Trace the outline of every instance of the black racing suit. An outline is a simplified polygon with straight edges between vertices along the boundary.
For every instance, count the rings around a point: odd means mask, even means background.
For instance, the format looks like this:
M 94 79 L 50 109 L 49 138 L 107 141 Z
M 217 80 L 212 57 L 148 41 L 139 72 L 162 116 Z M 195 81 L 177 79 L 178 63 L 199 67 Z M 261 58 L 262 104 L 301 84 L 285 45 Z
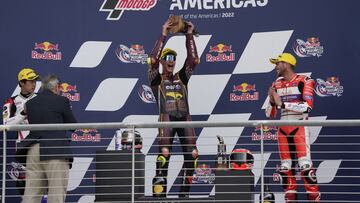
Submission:
M 175 74 L 164 71 L 161 75 L 159 71 L 160 55 L 162 51 L 166 37 L 162 35 L 155 44 L 150 56 L 151 61 L 149 64 L 148 77 L 158 105 L 160 114 L 159 121 L 191 121 L 191 117 L 189 113 L 188 96 L 188 92 L 187 87 L 189 79 L 193 73 L 195 67 L 199 62 L 195 42 L 192 34 L 186 34 L 186 38 L 187 58 L 181 70 Z M 157 159 L 157 176 L 167 177 L 167 173 L 168 163 L 170 156 L 167 157 L 162 154 L 162 148 L 166 147 L 171 151 L 173 140 L 176 132 L 181 143 L 185 161 L 183 167 L 185 170 L 184 175 L 187 183 L 190 184 L 196 163 L 196 158 L 192 157 L 192 152 L 196 147 L 196 136 L 193 128 L 159 128 L 159 150 L 160 152 Z M 187 192 L 189 188 L 183 186 L 182 191 Z

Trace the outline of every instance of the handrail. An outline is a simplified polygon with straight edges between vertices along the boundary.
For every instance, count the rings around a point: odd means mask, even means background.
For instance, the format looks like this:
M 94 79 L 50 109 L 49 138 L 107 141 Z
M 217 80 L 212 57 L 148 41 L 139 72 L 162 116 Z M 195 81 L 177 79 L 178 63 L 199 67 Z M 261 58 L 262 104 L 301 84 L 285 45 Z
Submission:
M 129 128 L 135 129 L 136 128 L 191 128 L 214 127 L 261 127 L 261 137 L 263 134 L 262 126 L 315 126 L 338 127 L 349 127 L 360 126 L 360 119 L 346 119 L 340 120 L 251 120 L 247 121 L 225 122 L 203 121 L 168 122 L 159 122 L 137 123 L 111 122 L 101 123 L 87 123 L 45 124 L 10 125 L 0 125 L 0 131 L 3 131 L 3 148 L 2 187 L 1 196 L 2 202 L 5 202 L 6 170 L 6 131 L 20 131 L 29 130 L 33 131 L 48 130 L 65 130 L 88 129 L 106 129 Z M 133 173 L 132 180 L 132 202 L 134 202 L 134 149 L 132 152 L 133 156 L 132 173 Z M 264 165 L 262 161 L 261 166 L 261 194 L 264 194 L 264 173 L 263 175 Z M 263 146 L 263 142 L 261 139 L 261 154 L 263 155 L 264 151 Z
M 78 123 L 56 124 L 39 124 L 17 125 L 0 125 L 0 130 L 13 131 L 34 130 L 32 131 L 45 130 L 71 130 L 92 128 L 97 129 L 105 129 L 128 128 L 164 128 L 168 127 L 185 128 L 216 127 L 254 127 L 263 125 L 268 126 L 288 126 L 286 125 L 295 126 L 310 126 L 343 127 L 347 127 L 360 126 L 360 119 L 347 119 L 345 120 L 253 120 L 247 121 L 225 122 L 203 121 L 160 122 L 136 123 L 113 122 L 101 123 Z

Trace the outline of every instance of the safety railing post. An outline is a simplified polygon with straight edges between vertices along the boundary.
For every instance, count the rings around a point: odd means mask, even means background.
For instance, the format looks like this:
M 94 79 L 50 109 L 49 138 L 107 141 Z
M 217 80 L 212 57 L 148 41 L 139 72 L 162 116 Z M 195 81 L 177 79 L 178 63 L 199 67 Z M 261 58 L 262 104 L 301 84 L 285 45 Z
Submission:
M 261 161 L 260 159 L 261 163 L 261 203 L 265 202 L 264 201 L 264 136 L 263 129 L 264 125 L 262 123 L 261 125 L 261 135 L 260 139 L 261 145 Z
M 135 126 L 132 127 L 133 132 L 132 147 L 132 195 L 131 193 L 132 199 L 132 203 L 134 203 L 135 199 L 135 141 L 136 137 L 135 130 Z
M 5 203 L 6 191 L 6 162 L 7 164 L 6 156 L 7 156 L 6 152 L 7 146 L 6 148 L 7 142 L 7 136 L 6 129 L 4 129 L 3 132 L 3 159 L 2 176 L 2 192 L 1 197 L 2 203 Z

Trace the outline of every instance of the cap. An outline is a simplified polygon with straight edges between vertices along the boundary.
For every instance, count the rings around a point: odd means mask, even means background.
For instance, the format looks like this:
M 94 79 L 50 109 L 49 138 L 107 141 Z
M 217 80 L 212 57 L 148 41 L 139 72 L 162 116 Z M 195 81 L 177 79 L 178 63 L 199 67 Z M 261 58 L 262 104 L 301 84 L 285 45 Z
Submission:
M 175 52 L 174 50 L 167 48 L 166 48 L 162 50 L 160 58 L 161 59 L 165 56 L 171 54 L 175 56 L 177 56 L 176 50 Z
M 278 63 L 279 62 L 284 62 L 288 63 L 293 66 L 296 66 L 296 59 L 292 54 L 288 53 L 284 53 L 280 54 L 277 58 L 270 58 L 270 62 L 274 64 Z
M 35 80 L 39 77 L 33 69 L 29 68 L 23 68 L 18 74 L 18 81 L 25 80 Z

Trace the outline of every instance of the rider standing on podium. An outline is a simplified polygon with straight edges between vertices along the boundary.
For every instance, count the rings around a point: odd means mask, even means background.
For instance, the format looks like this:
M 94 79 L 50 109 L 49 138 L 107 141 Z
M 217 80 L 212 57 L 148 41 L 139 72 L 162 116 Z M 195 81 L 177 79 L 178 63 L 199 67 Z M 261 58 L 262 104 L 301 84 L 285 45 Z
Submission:
M 157 41 L 148 59 L 148 77 L 158 105 L 159 111 L 159 121 L 191 121 L 191 117 L 189 113 L 188 96 L 188 82 L 197 64 L 199 64 L 199 59 L 193 35 L 194 26 L 191 22 L 187 22 L 188 29 L 185 33 L 186 41 L 187 57 L 183 66 L 179 72 L 174 73 L 176 62 L 177 52 L 168 48 L 164 48 L 165 41 L 173 23 L 169 18 L 162 27 L 162 32 L 160 37 Z M 180 196 L 188 196 L 189 189 L 192 182 L 192 176 L 196 167 L 198 156 L 198 151 L 196 147 L 196 136 L 193 128 L 159 128 L 159 153 L 157 157 L 156 172 L 156 176 L 153 182 L 155 185 L 162 181 L 160 188 L 153 186 L 153 191 L 155 195 L 162 196 L 166 196 L 166 180 L 168 171 L 169 160 L 171 155 L 172 143 L 176 132 L 181 143 L 184 156 L 184 163 L 183 167 L 184 173 L 183 183 L 181 187 Z M 161 64 L 163 68 L 162 73 L 159 72 L 159 65 Z
M 276 64 L 275 69 L 278 77 L 269 88 L 268 95 L 270 99 L 266 112 L 267 117 L 272 118 L 276 118 L 277 109 L 281 109 L 280 120 L 307 120 L 309 112 L 313 109 L 313 103 L 314 81 L 309 77 L 295 73 L 294 69 L 296 65 L 296 60 L 294 56 L 288 53 L 282 53 L 276 58 L 271 58 L 269 62 Z M 280 126 L 278 132 L 278 145 L 280 153 L 281 163 L 280 174 L 282 179 L 283 187 L 285 191 L 285 199 L 286 203 L 297 202 L 297 190 L 294 166 L 294 161 L 297 159 L 301 171 L 301 175 L 304 181 L 304 186 L 307 192 L 309 202 L 320 202 L 320 194 L 317 183 L 316 172 L 311 161 L 310 148 L 310 137 L 308 127 L 302 126 Z

